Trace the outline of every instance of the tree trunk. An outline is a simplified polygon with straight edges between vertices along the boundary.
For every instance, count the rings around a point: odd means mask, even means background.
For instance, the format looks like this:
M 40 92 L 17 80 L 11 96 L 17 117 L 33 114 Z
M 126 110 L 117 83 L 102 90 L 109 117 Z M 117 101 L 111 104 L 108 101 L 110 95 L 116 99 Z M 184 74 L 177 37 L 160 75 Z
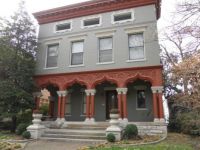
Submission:
M 12 119 L 11 132 L 14 133 L 15 133 L 17 122 L 17 118 L 15 114 L 14 116 L 13 114 Z

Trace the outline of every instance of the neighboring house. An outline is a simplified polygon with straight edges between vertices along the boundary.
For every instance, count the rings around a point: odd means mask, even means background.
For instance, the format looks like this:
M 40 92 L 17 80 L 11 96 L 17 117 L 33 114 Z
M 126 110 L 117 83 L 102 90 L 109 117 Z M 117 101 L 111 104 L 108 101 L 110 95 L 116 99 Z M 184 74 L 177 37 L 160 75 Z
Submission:
M 109 115 L 111 108 L 118 108 L 120 115 L 120 120 L 127 122 L 164 122 L 162 95 L 163 86 L 162 77 L 162 66 L 160 63 L 159 49 L 157 33 L 157 20 L 160 15 L 160 0 L 95 0 L 62 7 L 34 13 L 34 15 L 40 25 L 39 36 L 39 50 L 37 54 L 37 66 L 35 80 L 39 88 L 43 89 L 47 88 L 51 95 L 49 115 L 54 118 L 60 121 L 95 122 L 105 122 L 110 119 Z

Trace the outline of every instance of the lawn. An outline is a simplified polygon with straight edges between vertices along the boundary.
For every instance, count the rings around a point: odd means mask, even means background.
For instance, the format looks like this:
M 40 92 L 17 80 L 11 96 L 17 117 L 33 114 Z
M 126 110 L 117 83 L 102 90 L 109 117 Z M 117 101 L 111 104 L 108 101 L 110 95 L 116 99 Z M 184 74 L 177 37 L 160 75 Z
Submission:
M 193 137 L 188 135 L 173 133 L 169 133 L 167 139 L 166 139 L 162 142 L 158 144 L 151 145 L 137 146 L 129 146 L 121 148 L 116 146 L 115 147 L 113 146 L 105 148 L 101 147 L 97 148 L 91 147 L 90 150 L 200 150 L 200 137 Z

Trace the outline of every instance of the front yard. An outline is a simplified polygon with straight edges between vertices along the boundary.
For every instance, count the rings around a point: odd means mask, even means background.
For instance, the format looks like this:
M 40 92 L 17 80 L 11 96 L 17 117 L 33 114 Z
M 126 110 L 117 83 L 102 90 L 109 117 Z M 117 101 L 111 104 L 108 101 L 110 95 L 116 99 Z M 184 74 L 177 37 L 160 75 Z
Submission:
M 90 147 L 89 150 L 200 150 L 200 137 L 194 137 L 187 135 L 175 133 L 168 133 L 168 137 L 165 140 L 158 144 L 148 145 L 138 146 L 134 146 L 120 147 L 120 144 L 117 148 L 117 146 L 105 147 L 101 145 L 96 147 Z

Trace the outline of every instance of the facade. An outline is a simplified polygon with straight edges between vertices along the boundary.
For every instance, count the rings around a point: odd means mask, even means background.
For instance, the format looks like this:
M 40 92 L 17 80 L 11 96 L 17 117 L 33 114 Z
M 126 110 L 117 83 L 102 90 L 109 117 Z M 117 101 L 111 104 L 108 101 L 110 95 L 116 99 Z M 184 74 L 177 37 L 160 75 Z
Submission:
M 118 109 L 120 114 L 120 120 L 127 122 L 156 122 L 163 121 L 164 116 L 163 112 L 162 93 L 162 67 L 160 63 L 159 48 L 157 34 L 157 20 L 160 14 L 160 0 L 95 0 L 44 11 L 33 14 L 40 24 L 39 37 L 38 36 L 39 45 L 39 50 L 37 54 L 37 69 L 34 77 L 39 89 L 47 89 L 51 94 L 49 110 L 49 115 L 58 121 L 65 122 L 71 121 L 82 122 L 105 122 L 110 119 L 109 116 L 110 110 L 114 108 Z M 37 92 L 35 95 L 37 105 L 39 103 L 39 95 Z

